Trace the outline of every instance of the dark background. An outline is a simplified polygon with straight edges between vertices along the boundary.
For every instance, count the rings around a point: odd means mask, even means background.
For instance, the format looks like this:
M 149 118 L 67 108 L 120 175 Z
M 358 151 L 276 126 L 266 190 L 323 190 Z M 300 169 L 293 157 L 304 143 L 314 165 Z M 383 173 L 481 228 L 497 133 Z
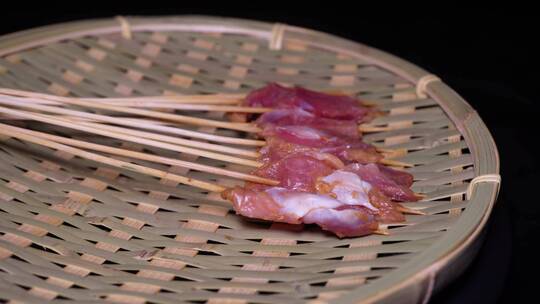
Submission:
M 12 8 L 0 14 L 0 34 L 53 23 L 89 18 L 109 17 L 119 15 L 204 14 L 256 19 L 308 27 L 355 40 L 387 51 L 412 62 L 439 76 L 474 106 L 494 135 L 501 157 L 502 189 L 487 230 L 486 240 L 477 258 L 466 272 L 451 285 L 433 298 L 433 303 L 493 303 L 522 302 L 536 298 L 537 290 L 534 277 L 539 264 L 534 244 L 538 237 L 540 222 L 540 208 L 532 189 L 538 187 L 539 165 L 535 151 L 540 113 L 536 104 L 538 97 L 538 76 L 533 74 L 538 67 L 539 48 L 533 44 L 538 38 L 540 23 L 533 9 L 517 11 L 507 7 L 491 9 L 472 10 L 468 7 L 452 7 L 430 4 L 431 10 L 425 8 L 411 10 L 387 7 L 345 6 L 336 2 L 332 7 L 327 3 L 295 8 L 281 6 L 273 2 L 266 2 L 266 7 L 186 7 L 179 1 L 176 5 L 158 6 L 151 8 L 134 8 L 132 4 L 114 2 L 107 7 L 100 8 L 88 3 L 78 2 L 60 6 L 47 2 L 48 7 L 37 8 L 34 4 L 27 8 Z

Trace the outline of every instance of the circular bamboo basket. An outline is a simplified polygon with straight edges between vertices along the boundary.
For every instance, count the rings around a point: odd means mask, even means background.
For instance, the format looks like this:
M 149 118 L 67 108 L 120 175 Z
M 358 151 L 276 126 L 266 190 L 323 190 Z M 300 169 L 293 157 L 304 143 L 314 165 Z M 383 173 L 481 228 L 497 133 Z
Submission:
M 389 234 L 340 239 L 313 228 L 297 231 L 291 225 L 251 223 L 236 215 L 218 194 L 77 158 L 67 153 L 4 137 L 0 138 L 0 299 L 14 303 L 53 300 L 61 303 L 107 301 L 137 303 L 288 303 L 427 302 L 430 296 L 462 272 L 476 253 L 499 188 L 499 161 L 496 146 L 486 126 L 472 107 L 439 79 L 412 64 L 378 50 L 327 34 L 286 25 L 222 18 L 192 16 L 159 18 L 125 18 L 83 21 L 49 26 L 0 37 L 0 87 L 51 93 L 59 95 L 95 97 L 246 92 L 271 81 L 304 86 L 312 89 L 344 91 L 373 102 L 390 113 L 370 123 L 383 131 L 365 135 L 365 140 L 399 152 L 395 159 L 415 165 L 408 169 L 415 177 L 413 190 L 427 194 L 423 201 L 407 205 L 423 211 L 426 215 L 408 215 L 406 223 L 388 226 Z M 155 149 L 140 144 L 101 139 L 103 144 L 195 161 L 209 165 L 241 170 L 240 166 Z M 160 165 L 160 169 L 227 185 L 232 181 L 178 167 Z M 231 136 L 230 131 L 202 126 L 199 131 Z M 223 113 L 197 112 L 198 117 L 223 118 Z M 76 138 L 76 132 L 67 135 Z

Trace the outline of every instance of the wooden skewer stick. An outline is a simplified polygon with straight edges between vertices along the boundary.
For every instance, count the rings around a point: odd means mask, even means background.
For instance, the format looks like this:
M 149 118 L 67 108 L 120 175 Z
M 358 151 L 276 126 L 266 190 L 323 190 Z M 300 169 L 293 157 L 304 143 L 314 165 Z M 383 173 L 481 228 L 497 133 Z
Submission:
M 221 121 L 194 117 L 176 114 L 166 113 L 155 111 L 140 109 L 123 107 L 96 102 L 80 100 L 73 98 L 61 98 L 63 99 L 54 98 L 57 99 L 64 104 L 76 105 L 84 107 L 114 111 L 121 113 L 125 113 L 148 117 L 189 124 L 200 126 L 205 126 L 230 129 L 235 130 L 249 132 L 260 132 L 259 128 L 253 124 L 249 123 L 240 123 Z M 50 98 L 50 96 L 45 95 L 44 99 Z
M 106 98 L 106 101 L 117 104 L 121 104 L 135 102 L 160 102 L 174 104 L 189 104 L 212 105 L 238 105 L 245 98 L 245 94 L 202 94 L 200 95 L 175 95 L 153 96 L 131 97 L 110 98 Z M 105 98 L 80 98 L 81 100 L 90 101 L 103 101 Z
M 370 107 L 374 107 L 378 106 L 378 103 L 377 102 L 369 101 L 371 100 L 362 99 L 360 103 L 361 106 Z
M 172 127 L 165 125 L 161 122 L 150 120 L 128 117 L 113 117 L 103 116 L 105 117 L 114 119 L 115 124 L 131 126 L 135 128 L 146 129 L 193 138 L 203 139 L 208 141 L 246 146 L 261 147 L 267 143 L 263 140 L 247 139 L 216 135 L 209 133 L 193 131 L 177 127 Z M 68 118 L 80 120 L 80 121 L 93 122 L 104 121 L 87 118 L 60 115 L 59 118 Z M 0 116 L 0 120 L 28 120 L 28 119 L 19 117 L 2 115 Z M 1 104 L 2 99 L 0 99 Z
M 50 115 L 38 114 L 30 112 L 0 107 L 0 113 L 18 116 L 55 125 L 87 132 L 100 135 L 147 145 L 184 153 L 220 160 L 233 163 L 255 167 L 259 167 L 262 163 L 253 160 L 245 159 L 227 155 L 186 147 L 171 144 L 130 135 L 92 127 L 86 126 L 80 122 L 68 119 L 55 117 Z
M 380 160 L 379 163 L 386 165 L 392 166 L 403 167 L 414 167 L 414 165 L 407 163 L 391 159 L 384 158 Z
M 259 152 L 208 143 L 164 135 L 111 126 L 102 124 L 98 124 L 91 122 L 80 122 L 82 124 L 105 130 L 109 130 L 155 140 L 192 147 L 213 151 L 217 151 L 235 155 L 248 156 L 246 157 L 256 158 L 259 156 Z M 111 123 L 122 124 L 132 126 L 136 126 L 136 123 L 120 122 L 114 117 L 61 108 L 50 106 L 17 102 L 19 100 L 8 100 L 5 98 L 0 99 L 0 104 L 4 104 L 43 111 L 57 114 L 72 115 L 78 117 L 99 120 Z
M 395 149 L 391 149 L 375 146 L 375 148 L 377 152 L 386 153 L 393 153 L 397 151 Z
M 53 149 L 62 151 L 87 159 L 124 169 L 139 173 L 173 181 L 184 184 L 193 186 L 213 192 L 221 192 L 225 190 L 225 188 L 219 185 L 163 171 L 115 159 L 61 144 L 45 139 L 27 134 L 17 131 L 0 128 L 0 133 L 9 137 L 14 137 L 26 141 L 45 146 Z
M 425 194 L 419 193 L 415 193 L 415 196 L 421 200 L 427 197 L 427 195 Z
M 117 132 L 149 139 L 156 140 L 168 143 L 198 148 L 206 150 L 219 152 L 239 156 L 243 156 L 254 159 L 260 156 L 259 152 L 248 150 L 230 147 L 222 145 L 211 144 L 203 142 L 173 137 L 170 136 L 140 131 L 124 128 L 106 125 L 98 123 L 88 122 L 81 122 L 81 124 L 99 129 Z
M 401 212 L 406 214 L 421 215 L 426 215 L 426 213 L 420 210 L 412 209 L 404 206 L 398 203 L 396 209 Z
M 208 141 L 231 144 L 247 146 L 260 147 L 264 146 L 266 142 L 262 140 L 248 139 L 233 137 L 216 135 L 208 133 L 189 130 L 182 128 L 169 126 L 163 122 L 152 120 L 128 117 L 114 117 L 114 124 L 121 125 L 130 126 L 135 128 L 151 130 L 172 134 L 193 138 L 203 139 Z
M 387 131 L 391 130 L 390 128 L 386 127 L 382 127 L 372 126 L 364 124 L 360 124 L 358 128 L 359 131 L 363 133 L 370 133 Z
M 112 101 L 106 97 L 101 100 L 97 99 L 89 100 L 88 101 L 120 107 L 144 108 L 155 109 L 171 109 L 187 111 L 202 111 L 225 112 L 250 113 L 265 113 L 271 111 L 273 108 L 261 107 L 251 107 L 247 106 L 225 105 L 203 104 L 190 104 L 159 101 L 148 100 L 126 100 L 119 102 Z M 56 106 L 63 105 L 63 102 L 24 97 L 17 97 L 28 103 L 43 105 L 51 105 Z M 82 100 L 87 101 L 87 99 L 79 99 Z
M 383 235 L 387 235 L 391 234 L 386 230 L 383 230 L 379 228 L 379 229 L 373 231 L 373 234 Z
M 95 102 L 104 102 L 104 101 L 116 104 L 121 104 L 125 102 L 138 102 L 136 101 L 146 102 L 150 101 L 157 102 L 162 102 L 182 104 L 208 104 L 231 105 L 238 105 L 246 95 L 244 94 L 201 94 L 199 95 L 174 95 L 152 96 L 127 97 L 111 98 L 77 98 L 81 100 Z M 62 101 L 68 99 L 72 99 L 74 98 L 41 93 L 32 92 L 6 88 L 0 88 L 0 94 L 15 96 L 27 97 L 57 101 Z
M 196 95 L 192 95 L 190 96 L 173 96 L 176 97 L 182 97 L 180 98 L 166 98 L 170 96 L 153 96 L 137 97 L 115 98 L 79 98 L 79 100 L 112 104 L 122 106 L 145 107 L 157 107 L 169 105 L 171 106 L 192 105 L 208 106 L 210 105 L 226 107 L 226 106 L 237 107 L 243 100 L 239 98 L 232 99 L 228 98 L 218 99 L 200 98 Z
M 201 111 L 224 112 L 247 113 L 264 113 L 269 112 L 273 109 L 270 108 L 256 107 L 229 106 L 215 105 L 184 104 L 176 104 L 164 103 L 150 102 L 146 103 L 138 102 L 125 102 L 119 106 L 126 107 L 142 108 L 163 109 L 170 109 L 186 111 Z
M 137 118 L 113 117 L 89 113 L 85 113 L 86 117 L 91 117 L 99 121 L 103 121 L 137 128 L 153 130 L 178 135 L 193 138 L 197 138 L 215 142 L 251 146 L 257 146 L 257 147 L 265 145 L 265 142 L 261 140 L 248 139 L 233 137 L 223 136 L 189 130 L 177 127 L 172 127 L 168 126 L 163 122 L 145 119 Z M 12 104 L 21 105 L 21 104 L 31 102 L 26 98 L 21 97 L 1 96 L 0 101 L 8 101 Z M 45 104 L 52 104 L 47 101 L 40 100 Z M 1 91 L 5 89 L 0 89 Z
M 225 112 L 250 113 L 264 113 L 268 112 L 272 110 L 271 108 L 259 107 L 232 106 L 224 105 L 213 105 L 191 104 L 178 104 L 151 102 L 137 102 L 139 101 L 130 103 L 126 102 L 121 104 L 114 104 L 115 106 L 127 107 L 140 108 L 163 109 L 171 109 L 187 111 L 202 111 Z M 101 102 L 104 104 L 113 104 L 109 102 Z
M 138 124 L 137 128 L 147 129 L 152 130 L 194 138 L 204 139 L 209 141 L 216 142 L 239 145 L 259 147 L 263 146 L 267 143 L 262 140 L 249 139 L 225 136 L 216 135 L 208 133 L 189 130 L 183 128 L 177 127 L 173 127 L 169 126 L 165 123 L 159 121 L 142 119 L 136 118 L 119 118 L 121 119 Z
M 173 165 L 195 170 L 244 180 L 269 185 L 276 185 L 280 182 L 269 179 L 249 174 L 242 173 L 234 171 L 201 164 L 164 157 L 133 151 L 96 144 L 78 140 L 31 130 L 16 127 L 0 123 L 0 127 L 6 130 L 11 130 L 68 145 L 116 155 L 150 161 L 169 165 Z
M 123 98 L 78 98 L 81 100 L 95 102 L 99 102 L 123 106 L 146 107 L 160 107 L 152 105 L 153 103 L 165 105 L 199 105 L 203 106 L 207 105 L 224 106 L 230 106 L 234 107 L 241 103 L 242 99 L 240 98 L 232 98 L 228 97 L 219 99 L 215 98 L 200 98 L 207 95 L 192 95 L 188 96 L 172 96 L 175 98 L 167 98 L 168 96 L 129 97 Z

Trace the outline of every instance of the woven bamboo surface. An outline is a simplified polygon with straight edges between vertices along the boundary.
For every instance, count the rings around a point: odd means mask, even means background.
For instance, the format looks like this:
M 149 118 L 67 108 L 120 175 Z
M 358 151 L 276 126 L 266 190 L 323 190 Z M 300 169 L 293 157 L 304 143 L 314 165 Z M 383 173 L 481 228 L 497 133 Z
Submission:
M 0 38 L 0 86 L 70 96 L 96 97 L 247 92 L 271 81 L 318 90 L 340 90 L 375 103 L 388 113 L 370 124 L 388 130 L 365 135 L 366 142 L 398 151 L 394 158 L 415 165 L 407 170 L 415 176 L 413 190 L 427 194 L 424 200 L 406 205 L 423 211 L 427 215 L 407 215 L 407 222 L 385 227 L 390 234 L 341 239 L 313 227 L 301 230 L 289 225 L 250 222 L 238 216 L 218 194 L 108 166 L 8 137 L 0 137 L 0 299 L 14 303 L 51 301 L 87 303 L 105 300 L 126 303 L 322 303 L 332 301 L 343 303 L 383 301 L 417 302 L 424 300 L 463 270 L 473 254 L 497 194 L 497 183 L 479 182 L 466 197 L 472 178 L 498 173 L 498 155 L 490 134 L 474 110 L 440 80 L 425 81 L 428 73 L 386 53 L 329 35 L 298 28 L 249 21 L 202 17 L 134 18 L 76 22 L 28 31 Z M 90 138 L 81 133 L 37 123 L 16 122 L 31 128 L 117 147 L 247 172 L 250 168 L 97 136 Z M 239 182 L 179 167 L 136 161 L 146 166 L 228 186 Z M 242 136 L 230 130 L 202 127 L 198 131 L 231 136 Z M 188 114 L 226 120 L 223 113 L 202 111 Z

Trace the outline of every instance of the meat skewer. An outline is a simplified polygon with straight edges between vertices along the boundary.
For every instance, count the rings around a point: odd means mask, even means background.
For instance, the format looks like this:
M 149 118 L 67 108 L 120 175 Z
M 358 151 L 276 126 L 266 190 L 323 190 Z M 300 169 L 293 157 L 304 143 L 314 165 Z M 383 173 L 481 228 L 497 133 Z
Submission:
M 83 122 L 75 122 L 70 119 L 48 116 L 49 115 L 31 113 L 4 108 L 0 108 L 0 112 L 14 115 L 49 123 L 102 135 L 141 143 L 145 143 L 179 152 L 189 153 L 192 154 L 250 166 L 259 167 L 261 163 L 251 160 L 209 152 L 198 149 L 187 148 L 180 146 L 168 144 L 171 143 L 183 143 L 181 139 L 177 138 L 167 137 L 161 135 L 150 133 L 147 134 L 128 129 L 120 129 L 116 127 L 99 124 Z M 246 150 L 230 149 L 233 154 L 254 156 L 259 154 L 258 153 Z M 207 148 L 212 145 L 202 142 L 186 141 L 193 143 L 192 146 L 209 149 Z M 223 147 L 217 146 L 216 149 L 225 152 L 229 151 L 227 147 Z M 165 141 L 165 143 L 158 142 L 154 139 L 160 139 Z M 91 118 L 98 115 L 87 113 Z M 4 100 L 0 100 L 0 103 L 4 103 Z M 62 110 L 57 113 L 64 113 Z M 39 109 L 49 109 L 43 108 L 39 107 Z M 106 116 L 98 116 L 101 117 L 108 117 Z
M 7 89 L 0 89 L 0 93 L 9 96 L 26 97 L 17 99 L 19 104 L 30 103 L 48 105 L 61 105 L 70 104 L 83 105 L 87 107 L 92 107 L 103 108 L 115 111 L 126 112 L 121 108 L 126 106 L 139 107 L 152 107 L 152 103 L 158 107 L 161 105 L 169 105 L 164 108 L 175 108 L 171 105 L 185 106 L 185 109 L 221 111 L 235 111 L 266 112 L 272 109 L 267 108 L 240 106 L 237 107 L 217 105 L 222 108 L 211 108 L 212 103 L 216 103 L 221 100 L 225 104 L 238 104 L 244 95 L 240 94 L 222 94 L 187 96 L 166 96 L 146 97 L 112 98 L 74 98 L 57 96 L 46 94 Z M 150 111 L 135 109 L 128 109 L 129 113 L 144 115 L 188 123 L 192 123 L 196 125 L 205 124 L 205 125 L 229 128 L 236 130 L 243 130 L 249 132 L 257 131 L 258 129 L 254 127 L 249 127 L 244 124 L 232 123 L 220 121 L 195 119 L 195 121 L 180 115 Z M 354 121 L 351 126 L 353 131 L 358 133 L 357 127 L 361 131 L 377 131 L 386 130 L 386 127 L 374 127 L 361 124 L 359 127 Z M 267 92 L 273 89 L 286 91 L 286 89 L 277 85 L 272 84 L 264 88 L 256 91 L 246 97 L 249 100 L 253 100 L 252 95 L 260 95 L 259 91 Z M 348 104 L 345 106 L 355 105 L 356 101 L 352 98 L 344 96 L 332 96 L 332 98 L 336 98 L 340 101 L 344 100 Z M 314 94 L 318 97 L 323 96 L 331 96 L 329 95 L 301 89 L 299 94 L 309 96 Z M 242 144 L 259 146 L 261 142 L 250 140 L 242 140 L 238 139 L 238 144 Z M 222 138 L 210 138 L 207 134 L 203 139 L 219 139 L 218 142 L 226 142 L 233 143 L 233 141 Z M 192 136 L 200 139 L 202 134 L 195 132 L 188 134 L 183 133 L 187 136 Z M 331 119 L 326 121 L 326 124 L 336 124 Z M 319 125 L 324 122 L 319 119 L 315 122 Z M 332 118 L 336 118 L 336 113 L 330 115 Z M 193 102 L 193 104 L 184 104 L 184 102 Z M 321 109 L 321 103 L 315 105 Z M 342 120 L 339 125 L 343 126 L 344 122 Z M 363 109 L 356 112 L 365 112 Z M 249 105 L 249 101 L 243 101 Z M 278 111 L 273 111 L 275 115 Z M 324 106 L 325 101 L 321 102 Z
M 241 102 L 241 94 L 229 95 L 231 96 L 221 94 L 211 95 L 184 96 L 180 95 L 147 97 L 103 98 L 77 98 L 56 96 L 47 94 L 0 88 L 0 94 L 10 96 L 27 97 L 19 101 L 23 102 L 46 105 L 64 105 L 68 104 L 133 114 L 201 126 L 210 126 L 249 132 L 258 132 L 257 128 L 252 125 L 239 122 L 230 122 L 196 118 L 182 115 L 158 112 L 138 108 L 173 109 L 203 111 L 214 111 L 260 113 L 265 113 L 273 110 L 269 107 L 252 106 L 249 102 L 242 106 L 228 106 Z M 335 114 L 344 109 L 336 109 L 332 112 L 318 111 L 314 113 L 321 113 L 331 118 L 356 117 L 364 115 L 362 110 L 348 116 L 339 115 Z M 345 101 L 350 105 L 355 105 L 353 98 L 345 96 L 332 96 Z M 309 96 L 314 92 L 303 89 L 301 94 Z M 325 101 L 316 104 L 315 110 L 324 107 Z M 213 105 L 221 100 L 224 105 Z M 270 88 L 282 87 L 270 84 Z M 321 96 L 327 96 L 327 94 L 317 93 Z M 187 101 L 192 102 L 192 104 L 182 102 Z M 247 95 L 248 100 L 252 95 Z M 382 127 L 370 127 L 379 129 Z M 361 129 L 362 127 L 354 126 Z
M 18 107 L 34 109 L 52 113 L 72 115 L 77 117 L 95 119 L 100 121 L 129 126 L 140 127 L 149 129 L 170 131 L 177 130 L 182 130 L 179 128 L 169 128 L 165 126 L 157 126 L 145 123 L 141 125 L 140 121 L 136 121 L 79 111 L 68 109 L 30 103 L 25 103 L 22 99 L 3 98 L 0 103 Z M 201 148 L 206 150 L 223 152 L 241 156 L 246 156 L 251 158 L 255 158 L 259 156 L 258 152 L 219 145 L 215 145 L 198 141 L 191 140 L 149 133 L 140 132 L 128 129 L 122 129 L 112 126 L 102 125 L 96 127 L 103 129 L 112 130 L 161 141 L 171 143 L 179 144 L 184 146 Z M 396 166 L 408 166 L 408 164 L 380 157 L 376 161 L 386 164 Z M 85 122 L 84 125 L 89 126 L 97 126 L 89 122 Z M 354 133 L 348 135 L 358 134 L 355 129 Z M 251 162 L 252 166 L 256 163 Z

